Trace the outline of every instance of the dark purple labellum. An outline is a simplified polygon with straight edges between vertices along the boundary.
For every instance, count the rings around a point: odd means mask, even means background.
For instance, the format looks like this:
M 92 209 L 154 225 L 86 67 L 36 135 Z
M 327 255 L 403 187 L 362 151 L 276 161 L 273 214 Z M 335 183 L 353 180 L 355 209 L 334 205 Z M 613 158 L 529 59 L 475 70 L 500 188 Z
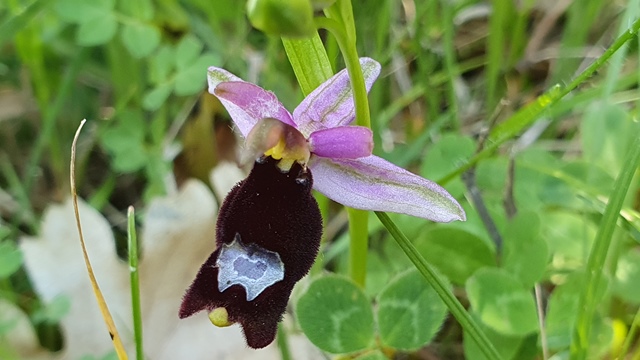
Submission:
M 216 308 L 224 307 L 227 311 L 229 321 L 241 323 L 249 347 L 262 348 L 270 344 L 275 338 L 278 323 L 281 319 L 295 283 L 308 273 L 318 253 L 322 230 L 322 221 L 318 205 L 311 194 L 312 178 L 310 171 L 295 163 L 286 174 L 278 168 L 276 160 L 269 157 L 256 162 L 248 177 L 233 188 L 223 203 L 218 216 L 216 235 L 217 248 L 203 265 L 184 297 L 179 314 L 182 319 L 202 310 L 211 311 Z

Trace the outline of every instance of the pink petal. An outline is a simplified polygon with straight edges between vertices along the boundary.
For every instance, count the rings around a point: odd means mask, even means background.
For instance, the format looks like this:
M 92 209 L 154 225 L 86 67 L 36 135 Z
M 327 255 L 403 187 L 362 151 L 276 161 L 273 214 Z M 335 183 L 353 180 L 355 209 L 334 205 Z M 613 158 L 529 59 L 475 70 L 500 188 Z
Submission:
M 392 164 L 382 158 L 373 155 L 358 159 L 334 159 L 313 157 L 310 166 L 314 180 L 314 188 L 331 199 L 344 205 L 358 209 L 401 213 L 427 219 L 438 222 L 447 222 L 466 219 L 464 211 L 455 199 L 444 189 L 435 183 L 418 176 Z
M 355 126 L 339 126 L 341 127 L 330 128 L 316 131 L 311 134 L 309 138 L 312 153 L 321 157 L 353 159 L 364 157 L 371 155 L 373 147 L 373 136 L 371 130 L 365 127 Z
M 347 125 L 354 121 L 355 113 L 353 95 L 347 70 L 344 69 L 322 84 L 306 97 L 302 102 L 294 111 L 293 116 L 299 130 L 307 137 L 314 131 L 325 128 L 330 128 Z M 364 76 L 367 93 L 380 73 L 380 64 L 374 60 L 369 58 L 361 58 L 360 63 Z
M 261 119 L 270 117 L 275 118 L 289 125 L 295 126 L 290 113 L 284 107 L 273 93 L 269 92 L 254 84 L 242 81 L 241 79 L 223 69 L 214 67 L 210 67 L 208 71 L 209 92 L 219 98 L 243 136 L 246 136 L 256 123 Z

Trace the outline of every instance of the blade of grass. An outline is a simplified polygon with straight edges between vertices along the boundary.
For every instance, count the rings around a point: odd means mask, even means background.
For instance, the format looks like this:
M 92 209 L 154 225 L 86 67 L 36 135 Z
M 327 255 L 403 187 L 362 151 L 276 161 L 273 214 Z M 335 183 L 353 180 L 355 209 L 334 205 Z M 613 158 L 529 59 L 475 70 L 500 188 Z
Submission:
M 404 89 L 399 96 L 394 98 L 393 102 L 399 105 L 398 101 L 404 98 L 405 104 L 395 112 L 399 112 L 422 96 L 426 105 L 426 119 L 432 121 L 438 117 L 442 103 L 440 91 L 424 91 L 428 89 L 436 89 L 435 74 L 440 69 L 441 55 L 438 50 L 440 46 L 438 40 L 427 36 L 421 36 L 417 34 L 427 34 L 435 28 L 444 28 L 448 30 L 446 35 L 448 39 L 448 32 L 453 32 L 453 23 L 449 24 L 449 19 L 442 14 L 441 8 L 450 6 L 447 4 L 431 1 L 415 2 L 415 14 L 413 30 L 409 32 L 411 41 L 412 52 L 422 54 L 415 58 L 415 81 L 413 86 L 410 90 Z M 394 114 L 386 118 L 383 111 L 376 120 L 378 132 L 386 128 L 388 122 Z M 448 73 L 442 78 L 442 83 L 449 83 L 450 79 L 460 74 L 454 73 Z M 403 51 L 395 50 L 399 55 Z
M 519 5 L 513 10 L 515 19 L 512 26 L 510 28 L 511 38 L 509 44 L 509 56 L 507 64 L 510 68 L 521 59 L 526 47 L 529 37 L 528 30 L 531 13 L 532 10 L 536 4 L 536 0 L 525 0 L 519 2 Z
M 427 98 L 426 102 L 434 104 L 439 102 L 435 91 L 426 91 L 429 89 L 434 88 L 447 82 L 453 76 L 458 76 L 468 71 L 483 67 L 486 63 L 485 57 L 476 57 L 461 63 L 457 63 L 455 69 L 459 72 L 455 73 L 448 73 L 444 71 L 426 74 L 420 77 L 423 81 L 416 84 L 407 91 L 394 98 L 391 103 L 382 109 L 375 120 L 379 128 L 385 128 L 394 117 L 410 104 L 423 95 Z M 430 119 L 437 119 L 439 115 L 438 111 L 430 115 Z M 425 59 L 419 59 L 424 63 Z M 375 121 L 372 119 L 372 123 Z
M 567 20 L 564 27 L 560 48 L 560 57 L 555 69 L 553 76 L 554 82 L 562 82 L 563 79 L 571 77 L 583 58 L 572 55 L 579 51 L 584 54 L 586 52 L 585 47 L 591 27 L 584 24 L 592 24 L 597 21 L 597 17 L 601 15 L 601 10 L 608 1 L 598 0 L 584 2 L 574 1 L 567 11 Z
M 578 309 L 580 309 L 573 331 L 570 360 L 582 360 L 587 358 L 593 317 L 600 300 L 596 294 L 602 279 L 603 269 L 619 214 L 632 179 L 640 163 L 640 136 L 637 136 L 625 159 L 624 166 L 615 182 L 613 192 L 608 202 L 592 247 L 587 264 L 587 284 L 580 298 Z
M 10 15 L 0 26 L 0 49 L 4 46 L 5 42 L 15 37 L 15 35 L 28 25 L 35 16 L 39 14 L 44 7 L 53 2 L 42 0 L 35 0 L 30 4 L 20 13 L 16 15 Z
M 603 98 L 608 98 L 613 92 L 618 80 L 621 76 L 623 64 L 627 53 L 627 48 L 621 48 L 612 58 L 611 63 L 608 69 L 602 92 Z M 619 35 L 625 32 L 628 24 L 634 19 L 637 18 L 640 11 L 640 2 L 637 0 L 629 0 L 624 14 L 620 19 L 617 35 Z
M 380 212 L 375 212 L 380 221 L 386 228 L 412 262 L 417 269 L 429 283 L 439 295 L 450 311 L 464 329 L 470 336 L 486 357 L 491 360 L 501 358 L 496 349 L 448 287 L 431 266 L 422 256 L 411 242 L 393 222 L 386 213 Z
M 17 200 L 20 206 L 19 209 L 12 218 L 12 225 L 25 224 L 31 231 L 35 232 L 38 228 L 38 222 L 36 217 L 27 192 L 14 167 L 6 154 L 2 154 L 0 157 L 0 173 L 7 183 L 9 188 Z
M 451 125 L 454 130 L 458 130 L 460 126 L 458 99 L 456 95 L 455 85 L 456 75 L 458 72 L 456 59 L 457 55 L 454 43 L 455 31 L 454 19 L 455 15 L 453 3 L 445 2 L 442 3 L 443 11 L 443 16 L 445 20 L 443 23 L 444 28 L 443 41 L 444 53 L 445 73 L 450 74 L 447 83 L 447 94 L 449 106 L 448 111 L 452 114 L 451 119 Z
M 133 206 L 129 206 L 127 215 L 128 223 L 128 256 L 130 275 L 130 287 L 132 302 L 132 310 L 134 331 L 134 335 L 136 350 L 136 360 L 144 360 L 143 343 L 143 332 L 141 310 L 140 292 L 139 285 L 138 258 L 138 247 L 137 236 L 135 226 L 135 214 Z
M 543 356 L 543 360 L 549 359 L 549 352 L 547 335 L 546 331 L 545 316 L 545 312 L 544 308 L 543 301 L 542 289 L 539 283 L 536 283 L 534 287 L 534 292 L 537 311 L 539 327 L 540 335 L 540 341 L 542 349 Z
M 545 111 L 567 95 L 585 81 L 599 69 L 624 45 L 629 41 L 635 38 L 640 28 L 640 19 L 637 19 L 606 51 L 569 84 L 564 87 L 557 85 L 538 97 L 535 101 L 517 111 L 513 116 L 492 130 L 487 140 L 485 148 L 471 158 L 468 162 L 461 165 L 450 173 L 437 181 L 440 184 L 445 184 L 462 173 L 470 168 L 480 160 L 485 158 L 495 151 L 496 149 L 508 140 L 514 137 L 527 126 L 531 124 Z
M 42 39 L 43 23 L 36 21 L 32 21 L 18 32 L 14 34 L 12 44 L 15 48 L 19 56 L 19 60 L 29 73 L 29 82 L 31 83 L 37 104 L 41 112 L 45 112 L 54 91 L 54 86 L 53 79 L 47 71 L 44 46 Z M 22 1 L 14 0 L 3 2 L 12 16 L 18 16 L 23 12 Z
M 119 360 L 124 360 L 128 359 L 127 355 L 111 314 L 98 284 L 90 262 L 85 243 L 80 218 L 75 180 L 75 171 L 76 149 L 77 141 L 81 131 L 86 121 L 86 119 L 80 123 L 73 140 L 71 149 L 70 172 L 70 184 L 76 222 L 77 228 L 87 272 L 98 304 L 109 333 L 113 345 Z
M 86 59 L 88 53 L 87 48 L 82 48 L 75 57 L 70 66 L 65 73 L 60 87 L 56 91 L 57 96 L 50 107 L 41 110 L 45 112 L 43 120 L 43 126 L 35 143 L 26 167 L 24 175 L 24 187 L 27 193 L 29 193 L 34 182 L 34 175 L 39 164 L 45 149 L 50 142 L 57 124 L 56 120 L 60 112 L 68 99 L 71 90 L 76 78 Z
M 278 347 L 280 351 L 281 357 L 282 360 L 290 360 L 292 359 L 287 339 L 287 335 L 286 330 L 282 324 L 282 322 L 278 323 L 277 339 L 276 339 Z
M 499 84 L 505 63 L 505 54 L 509 54 L 505 48 L 508 41 L 507 37 L 510 32 L 505 30 L 511 28 L 511 23 L 514 15 L 513 1 L 509 0 L 494 0 L 490 18 L 490 25 L 489 34 L 487 42 L 488 49 L 487 50 L 488 61 L 487 66 L 487 98 L 486 107 L 488 115 L 492 113 L 498 101 Z
M 635 315 L 629 331 L 625 339 L 621 350 L 617 359 L 626 359 L 630 348 L 633 342 L 636 338 L 636 336 L 640 327 L 640 307 Z M 639 350 L 633 360 L 635 360 L 640 357 L 640 352 Z

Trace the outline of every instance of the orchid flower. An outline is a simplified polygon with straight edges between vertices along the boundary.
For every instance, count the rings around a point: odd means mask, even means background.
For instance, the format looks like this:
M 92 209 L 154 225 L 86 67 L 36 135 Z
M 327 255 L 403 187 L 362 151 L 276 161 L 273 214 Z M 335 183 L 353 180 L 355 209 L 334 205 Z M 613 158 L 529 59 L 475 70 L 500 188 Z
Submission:
M 183 318 L 206 309 L 214 325 L 225 326 L 237 321 L 241 324 L 249 346 L 260 349 L 272 342 L 294 284 L 307 274 L 318 252 L 322 230 L 322 221 L 318 207 L 311 193 L 312 188 L 341 204 L 358 209 L 402 213 L 439 222 L 465 220 L 465 213 L 457 201 L 440 186 L 372 154 L 373 142 L 371 130 L 365 127 L 350 125 L 355 117 L 353 95 L 347 70 L 342 70 L 309 94 L 291 115 L 273 94 L 220 68 L 210 67 L 208 71 L 209 92 L 219 98 L 232 118 L 238 130 L 246 139 L 243 158 L 254 160 L 255 164 L 249 175 L 230 192 L 220 209 L 216 234 L 217 248 L 201 268 L 194 282 L 185 295 L 179 315 Z M 360 63 L 368 92 L 379 74 L 381 65 L 370 58 L 361 58 Z

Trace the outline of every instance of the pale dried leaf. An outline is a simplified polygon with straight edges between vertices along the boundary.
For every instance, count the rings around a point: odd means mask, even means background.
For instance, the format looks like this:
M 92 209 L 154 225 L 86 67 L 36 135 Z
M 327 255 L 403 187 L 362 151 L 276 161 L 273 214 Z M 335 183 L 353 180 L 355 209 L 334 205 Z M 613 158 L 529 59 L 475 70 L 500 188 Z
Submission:
M 156 199 L 150 203 L 143 215 L 144 223 L 140 236 L 143 256 L 139 262 L 145 357 L 156 360 L 183 359 L 280 359 L 279 351 L 275 343 L 264 349 L 256 351 L 248 348 L 238 325 L 227 328 L 218 328 L 212 325 L 204 312 L 180 321 L 178 313 L 182 297 L 202 264 L 215 248 L 215 220 L 217 205 L 209 189 L 199 181 L 189 180 L 176 195 Z M 62 322 L 66 347 L 61 358 L 76 360 L 83 354 L 103 355 L 111 350 L 109 339 L 89 284 L 81 253 L 70 202 L 53 206 L 46 212 L 40 239 L 23 240 L 27 268 L 38 291 L 46 302 L 59 294 L 66 294 L 71 297 L 72 311 Z M 130 298 L 127 265 L 116 257 L 113 245 L 113 236 L 105 219 L 97 212 L 81 201 L 80 208 L 87 245 L 96 274 L 129 353 L 133 355 Z M 312 346 L 302 335 L 290 337 L 292 351 L 302 358 L 310 358 Z
M 227 162 L 220 162 L 212 171 L 210 175 L 210 182 L 214 190 L 216 195 L 219 199 L 223 199 L 236 183 L 244 179 L 246 175 L 235 163 Z
M 71 199 L 67 199 L 62 205 L 52 205 L 45 212 L 39 238 L 27 238 L 19 243 L 25 258 L 25 266 L 36 290 L 45 304 L 51 302 L 58 295 L 68 296 L 71 300 L 71 307 L 68 315 L 63 318 L 61 322 L 65 345 L 61 357 L 67 359 L 77 359 L 86 354 L 103 355 L 111 350 L 111 341 L 92 291 L 82 255 Z M 90 259 L 99 284 L 119 329 L 130 328 L 130 298 L 127 291 L 128 287 L 128 270 L 118 259 L 115 251 L 113 234 L 108 223 L 101 214 L 82 201 L 79 201 L 79 209 Z

